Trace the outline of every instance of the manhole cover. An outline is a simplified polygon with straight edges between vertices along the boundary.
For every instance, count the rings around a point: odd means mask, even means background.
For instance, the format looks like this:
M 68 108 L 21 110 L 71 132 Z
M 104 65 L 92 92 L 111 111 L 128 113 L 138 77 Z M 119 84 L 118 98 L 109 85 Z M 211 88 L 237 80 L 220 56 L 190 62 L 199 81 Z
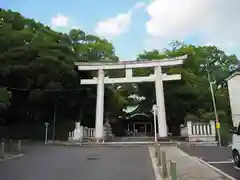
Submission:
M 90 155 L 92 156 L 88 156 L 87 159 L 88 160 L 97 160 L 101 158 L 97 155 Z
M 88 157 L 87 160 L 97 160 L 101 158 L 98 157 Z

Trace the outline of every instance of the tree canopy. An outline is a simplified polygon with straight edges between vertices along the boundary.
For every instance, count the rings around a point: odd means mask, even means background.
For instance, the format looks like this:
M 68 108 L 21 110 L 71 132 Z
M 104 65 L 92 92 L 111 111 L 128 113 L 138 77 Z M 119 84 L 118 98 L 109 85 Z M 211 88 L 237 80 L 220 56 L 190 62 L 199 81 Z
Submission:
M 228 94 L 225 80 L 232 72 L 237 67 L 238 63 L 237 57 L 234 55 L 228 55 L 215 46 L 202 46 L 186 45 L 182 43 L 177 43 L 176 47 L 174 42 L 172 49 L 166 49 L 165 51 L 161 52 L 157 50 L 150 51 L 146 51 L 138 55 L 138 59 L 159 59 L 169 57 L 174 57 L 183 55 L 187 55 L 187 57 L 182 68 L 173 68 L 168 71 L 171 73 L 182 73 L 182 80 L 174 82 L 165 82 L 164 85 L 167 120 L 170 127 L 177 125 L 178 126 L 188 120 L 197 121 L 204 121 L 215 120 L 209 81 L 207 74 L 208 71 L 210 75 L 210 80 L 213 84 L 214 91 L 216 98 L 217 108 L 220 120 L 221 121 L 227 121 L 231 122 Z M 138 84 L 138 91 L 139 95 L 147 97 L 145 101 L 142 101 L 141 106 L 144 109 L 148 108 L 149 112 L 152 104 L 155 103 L 155 90 L 153 84 L 141 83 L 143 84 Z M 143 71 L 138 73 L 148 73 L 150 72 Z
M 38 122 L 51 121 L 54 107 L 57 103 L 58 118 L 66 122 L 68 121 L 73 122 L 81 119 L 83 124 L 87 124 L 94 127 L 96 91 L 95 87 L 80 86 L 80 78 L 94 75 L 87 73 L 79 73 L 74 64 L 76 62 L 85 61 L 89 62 L 94 61 L 102 61 L 106 59 L 114 61 L 118 61 L 113 45 L 105 39 L 86 33 L 79 29 L 73 29 L 66 33 L 57 32 L 35 20 L 26 18 L 16 12 L 0 9 L 0 20 L 1 24 L 0 33 L 0 85 L 2 89 L 0 92 L 1 100 L 1 104 L 0 108 L 8 108 L 7 112 L 0 114 L 6 118 L 8 124 L 23 122 Z M 105 103 L 107 108 L 109 106 L 114 110 L 121 106 L 122 98 L 118 98 L 118 92 L 110 86 L 107 90 L 106 102 L 111 102 L 107 99 L 114 99 L 114 101 L 120 103 Z

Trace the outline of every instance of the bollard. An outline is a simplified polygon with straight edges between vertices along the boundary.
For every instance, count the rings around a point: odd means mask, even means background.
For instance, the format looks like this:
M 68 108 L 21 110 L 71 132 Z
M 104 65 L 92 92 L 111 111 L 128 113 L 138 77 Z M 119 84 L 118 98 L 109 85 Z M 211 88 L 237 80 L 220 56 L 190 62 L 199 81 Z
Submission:
M 157 159 L 158 155 L 158 148 L 157 144 L 154 145 L 155 156 Z
M 174 161 L 170 161 L 170 180 L 177 180 L 177 171 L 176 162 Z
M 181 144 L 179 141 L 176 145 L 179 149 L 181 145 Z
M 0 158 L 3 159 L 4 159 L 4 148 L 5 150 L 4 146 L 4 142 L 2 142 L 1 145 L 0 154 Z
M 166 152 L 164 151 L 162 152 L 161 153 L 161 157 L 162 171 L 163 177 L 166 178 L 168 177 L 167 167 Z
M 11 154 L 12 150 L 12 139 L 10 139 L 9 142 L 9 151 Z
M 161 151 L 160 146 L 159 144 L 157 151 L 157 165 L 160 166 L 161 166 Z
M 17 151 L 20 152 L 21 152 L 21 140 L 18 141 Z

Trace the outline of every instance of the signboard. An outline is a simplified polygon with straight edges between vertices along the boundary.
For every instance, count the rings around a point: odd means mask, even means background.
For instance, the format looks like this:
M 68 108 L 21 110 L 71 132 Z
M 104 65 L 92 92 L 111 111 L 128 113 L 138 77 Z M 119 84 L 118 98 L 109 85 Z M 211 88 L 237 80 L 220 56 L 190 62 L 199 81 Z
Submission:
M 218 122 L 216 122 L 216 128 L 219 129 L 220 129 L 220 123 Z

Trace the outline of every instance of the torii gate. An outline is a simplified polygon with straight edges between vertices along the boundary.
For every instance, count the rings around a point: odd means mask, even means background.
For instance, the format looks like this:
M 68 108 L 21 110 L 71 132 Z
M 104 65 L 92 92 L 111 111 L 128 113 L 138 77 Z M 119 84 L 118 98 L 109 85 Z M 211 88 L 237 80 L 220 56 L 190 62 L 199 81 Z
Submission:
M 93 85 L 97 84 L 97 97 L 96 108 L 95 137 L 98 142 L 104 139 L 103 126 L 104 102 L 104 84 L 134 83 L 147 82 L 155 82 L 156 98 L 156 102 L 158 110 L 157 117 L 158 115 L 158 127 L 159 137 L 167 137 L 168 133 L 167 131 L 167 127 L 165 111 L 164 95 L 163 88 L 163 81 L 177 80 L 181 80 L 181 74 L 176 74 L 170 75 L 162 73 L 162 68 L 177 66 L 182 65 L 187 56 L 183 56 L 172 58 L 159 60 L 143 61 L 132 61 L 110 62 L 79 62 L 75 63 L 78 67 L 78 71 L 98 71 L 98 76 L 91 79 L 81 79 L 80 83 L 86 85 Z M 149 76 L 139 77 L 132 77 L 132 69 L 137 68 L 149 68 L 154 66 L 154 74 Z M 104 71 L 109 70 L 115 70 L 118 69 L 125 69 L 125 77 L 117 78 L 113 78 L 105 77 Z

